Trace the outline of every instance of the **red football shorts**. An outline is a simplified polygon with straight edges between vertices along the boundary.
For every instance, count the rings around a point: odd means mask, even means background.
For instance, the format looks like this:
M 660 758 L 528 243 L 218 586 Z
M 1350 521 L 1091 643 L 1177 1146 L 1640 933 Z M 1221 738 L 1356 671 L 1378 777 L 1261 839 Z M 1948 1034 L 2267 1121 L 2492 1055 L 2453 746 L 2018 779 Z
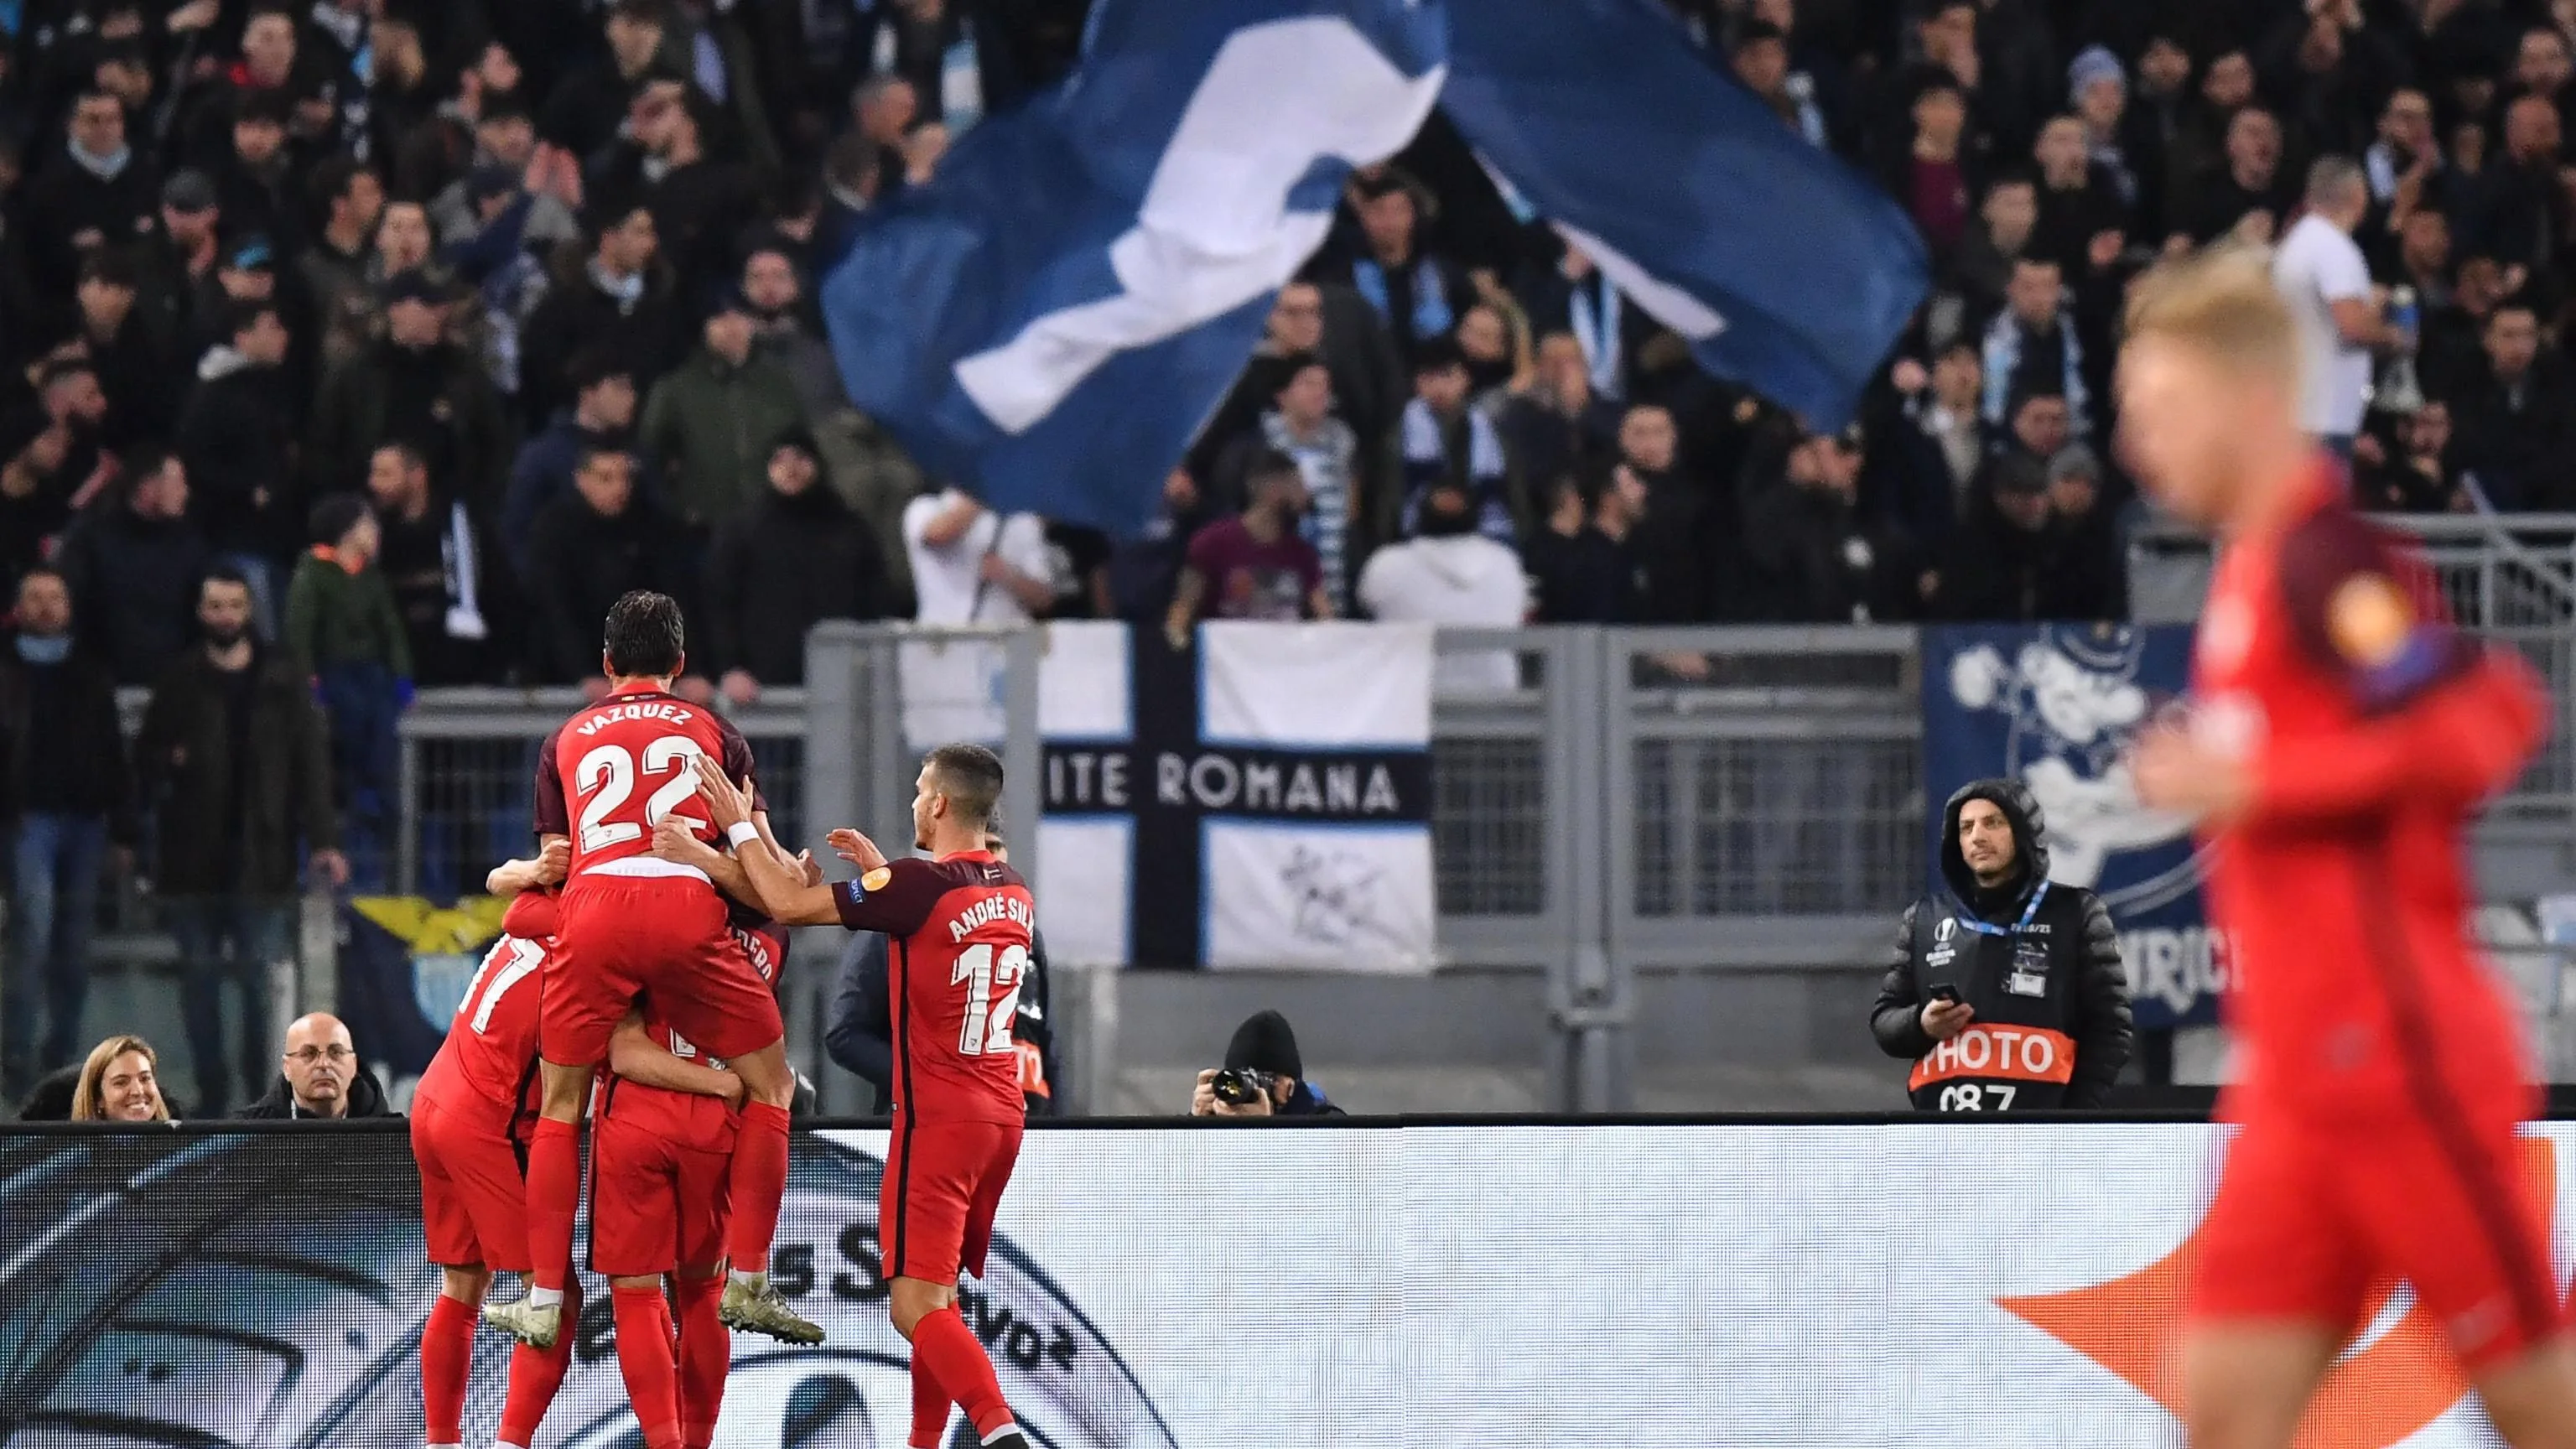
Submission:
M 511 1139 L 474 1114 L 455 1111 L 432 1096 L 416 1096 L 411 1109 L 410 1134 L 421 1181 L 423 1224 L 430 1262 L 444 1266 L 480 1265 L 497 1270 L 527 1273 L 531 1266 L 522 1167 Z
M 2375 1290 L 2402 1279 L 2443 1331 L 2454 1354 L 2469 1371 L 2512 1360 L 2558 1335 L 2565 1321 L 2554 1287 L 2548 1224 L 2509 1109 L 2452 1116 L 2419 1112 L 2394 1120 L 2324 1125 L 2266 1116 L 2247 1123 L 2229 1149 L 2220 1187 L 2202 1228 L 2192 1303 L 2193 1319 L 2307 1319 L 2359 1331 Z
M 995 1215 L 1014 1166 L 1023 1132 L 1022 1125 L 972 1121 L 919 1124 L 899 1119 L 890 1145 L 889 1162 L 881 1184 L 880 1237 L 884 1273 L 953 1286 L 962 1267 L 982 1279 Z
M 608 1277 L 655 1277 L 683 1267 L 713 1267 L 725 1257 L 729 1213 L 728 1154 L 677 1141 L 644 1121 L 611 1115 L 595 1121 L 593 1134 L 590 1268 Z
M 562 1065 L 594 1065 L 606 1059 L 610 1036 L 640 993 L 651 991 L 659 1015 L 691 1042 L 720 1059 L 750 1055 L 782 1039 L 783 1023 L 775 996 L 755 972 L 731 928 L 722 899 L 704 881 L 683 877 L 626 877 L 591 873 L 575 877 L 562 893 L 560 929 L 545 964 L 539 1050 L 546 1060 Z

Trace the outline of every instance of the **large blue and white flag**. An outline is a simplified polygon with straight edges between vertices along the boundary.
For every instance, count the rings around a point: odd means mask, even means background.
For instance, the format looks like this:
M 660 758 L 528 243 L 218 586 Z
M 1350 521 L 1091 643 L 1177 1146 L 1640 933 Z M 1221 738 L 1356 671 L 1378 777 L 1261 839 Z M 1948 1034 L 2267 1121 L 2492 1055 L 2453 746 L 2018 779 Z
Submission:
M 1705 53 L 1689 46 L 1668 11 L 1651 0 L 1463 0 L 1449 10 L 1452 71 L 1441 105 L 1491 170 L 1640 306 L 1691 344 L 1696 358 L 1713 373 L 1746 383 L 1824 429 L 1841 427 L 1928 289 L 1926 255 L 1912 221 L 1878 189 L 1791 129 Z
M 1053 626 L 1040 689 L 1045 768 L 1036 887 L 1041 923 L 1057 961 L 1171 966 L 1300 967 L 1377 972 L 1426 972 L 1434 964 L 1436 911 L 1429 812 L 1433 630 L 1427 625 L 1220 623 L 1202 625 L 1190 650 L 1171 650 L 1157 629 L 1091 622 Z
M 969 486 L 993 505 L 1133 533 L 1152 519 L 1164 476 L 1242 370 L 1274 294 L 1323 243 L 1349 171 L 1401 150 L 1438 100 L 1505 183 L 1584 248 L 1637 303 L 1690 341 L 1702 362 L 1831 427 L 1845 419 L 1926 289 L 1923 251 L 1903 213 L 1835 159 L 1803 142 L 1642 0 L 1098 0 L 1080 68 L 1063 87 L 973 129 L 932 182 L 874 214 L 822 289 L 826 321 L 854 402 L 892 429 L 930 473 Z
M 943 162 L 935 183 L 900 197 L 862 233 L 822 289 L 835 354 L 855 404 L 887 425 L 930 473 L 970 485 L 992 506 L 1133 532 L 1150 519 L 1165 474 L 1230 386 L 1260 335 L 1272 297 L 1323 242 L 1349 172 L 1399 151 L 1427 117 L 1443 81 L 1445 14 L 1439 5 L 1387 0 L 1106 0 L 1094 7 L 1082 66 L 1063 87 L 976 127 Z

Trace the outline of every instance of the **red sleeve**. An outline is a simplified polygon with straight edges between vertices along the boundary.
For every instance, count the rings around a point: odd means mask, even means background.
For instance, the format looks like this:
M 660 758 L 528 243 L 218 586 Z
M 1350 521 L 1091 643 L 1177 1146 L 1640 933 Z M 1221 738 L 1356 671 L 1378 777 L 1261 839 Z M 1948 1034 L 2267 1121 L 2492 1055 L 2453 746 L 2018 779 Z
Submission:
M 880 932 L 895 937 L 909 936 L 920 929 L 941 897 L 951 888 L 952 882 L 931 862 L 905 857 L 857 879 L 833 885 L 832 894 L 841 923 L 851 930 Z
M 755 812 L 767 809 L 766 803 L 758 787 L 754 757 L 746 737 L 729 721 L 717 716 L 716 721 L 720 742 L 720 759 L 727 776 L 738 782 L 751 782 L 751 807 Z
M 2347 693 L 2362 717 L 2344 730 L 2269 740 L 2255 763 L 2255 814 L 2272 817 L 2321 817 L 2367 812 L 2404 800 L 2429 798 L 2466 808 L 2508 786 L 2538 749 L 2547 720 L 2547 700 L 2532 669 L 2517 655 L 2462 635 L 2446 618 L 2428 570 L 2395 549 L 2366 522 L 2341 510 L 2329 510 L 2285 540 L 2281 564 L 2283 599 L 2295 636 L 2324 677 Z
M 559 771 L 557 747 L 560 730 L 549 734 L 542 745 L 534 781 L 534 825 L 536 834 L 541 838 L 550 835 L 569 836 L 571 832 L 567 801 Z

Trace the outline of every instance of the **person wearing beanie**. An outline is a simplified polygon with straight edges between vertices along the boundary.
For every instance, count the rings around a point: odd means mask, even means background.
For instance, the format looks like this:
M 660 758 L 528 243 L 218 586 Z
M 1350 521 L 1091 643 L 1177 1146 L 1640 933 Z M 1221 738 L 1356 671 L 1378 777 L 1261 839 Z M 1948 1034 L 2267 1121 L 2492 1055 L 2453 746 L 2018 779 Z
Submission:
M 381 539 L 379 524 L 362 495 L 343 493 L 325 497 L 311 510 L 311 551 L 300 561 L 288 588 L 284 642 L 291 658 L 311 683 L 328 719 L 335 801 L 346 819 L 354 856 L 361 841 L 383 846 L 393 807 L 397 717 L 412 694 L 413 663 L 406 634 L 390 586 L 376 565 Z
M 1223 1068 L 1202 1070 L 1197 1076 L 1190 1111 L 1193 1116 L 1338 1116 L 1347 1114 L 1328 1100 L 1320 1088 L 1304 1078 L 1303 1062 L 1293 1030 L 1282 1013 L 1268 1008 L 1243 1021 L 1228 1044 Z M 1248 1100 L 1233 1103 L 1219 1096 L 1220 1077 L 1229 1090 L 1239 1086 L 1252 1089 Z

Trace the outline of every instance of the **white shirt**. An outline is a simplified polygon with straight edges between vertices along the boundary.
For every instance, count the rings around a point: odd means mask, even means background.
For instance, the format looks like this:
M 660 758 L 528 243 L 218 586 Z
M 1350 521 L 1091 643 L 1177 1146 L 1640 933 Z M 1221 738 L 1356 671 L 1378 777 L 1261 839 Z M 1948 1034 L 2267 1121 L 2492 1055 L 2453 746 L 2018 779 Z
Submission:
M 2303 217 L 2280 243 L 2273 260 L 2274 282 L 2290 305 L 2298 326 L 2304 378 L 2301 426 L 2313 435 L 2349 437 L 2358 433 L 2368 403 L 2371 381 L 2370 350 L 2346 343 L 2331 311 L 2333 301 L 2368 300 L 2372 286 L 2363 252 L 2350 236 L 2332 223 L 2312 213 Z
M 1417 539 L 1380 549 L 1365 563 L 1357 595 L 1376 620 L 1496 628 L 1515 628 L 1525 621 L 1530 589 L 1514 550 L 1479 533 Z M 1519 685 L 1517 658 L 1508 650 L 1440 654 L 1433 679 L 1436 694 L 1508 692 Z
M 1009 588 L 982 580 L 981 571 L 985 556 L 996 555 L 1021 575 L 1051 583 L 1055 572 L 1042 521 L 1034 515 L 981 513 L 960 537 L 945 547 L 934 547 L 925 540 L 930 523 L 961 495 L 954 490 L 915 498 L 903 510 L 902 531 L 918 598 L 917 623 L 936 625 L 1013 625 L 1029 623 L 1032 617 Z

